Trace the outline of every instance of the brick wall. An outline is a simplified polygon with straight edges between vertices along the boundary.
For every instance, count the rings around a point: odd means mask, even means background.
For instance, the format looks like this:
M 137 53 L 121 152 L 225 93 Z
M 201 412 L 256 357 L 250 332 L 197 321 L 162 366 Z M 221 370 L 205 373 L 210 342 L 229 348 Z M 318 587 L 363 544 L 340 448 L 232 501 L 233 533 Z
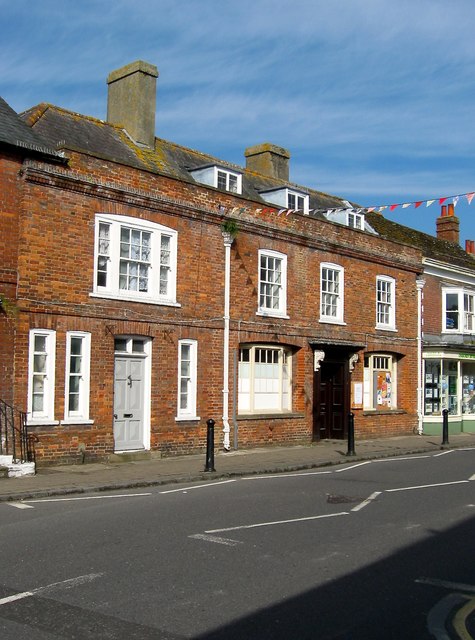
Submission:
M 27 394 L 28 333 L 31 327 L 56 330 L 56 373 L 55 424 L 33 427 L 39 438 L 38 457 L 43 463 L 64 460 L 75 462 L 102 457 L 113 452 L 114 335 L 148 336 L 152 342 L 150 447 L 167 455 L 203 450 L 206 440 L 206 419 L 215 418 L 217 446 L 221 443 L 224 276 L 224 248 L 220 225 L 224 217 L 218 206 L 243 206 L 243 198 L 72 153 L 71 171 L 30 164 L 21 184 L 23 204 L 19 224 L 20 251 L 18 258 L 19 273 L 15 393 L 17 401 L 25 407 Z M 360 438 L 411 432 L 416 425 L 417 303 L 415 280 L 421 257 L 416 250 L 331 223 L 296 215 L 278 216 L 269 210 L 257 212 L 252 206 L 238 218 L 239 231 L 231 249 L 230 411 L 232 415 L 233 379 L 232 354 L 244 343 L 283 344 L 293 350 L 292 416 L 259 418 L 238 416 L 239 447 L 305 442 L 312 438 L 313 362 L 309 339 L 349 341 L 367 345 L 367 351 L 393 353 L 398 359 L 398 412 L 357 412 L 356 421 L 357 434 Z M 95 213 L 112 213 L 147 219 L 178 231 L 177 308 L 91 297 L 93 281 L 94 221 Z M 92 348 L 90 410 L 92 425 L 60 424 L 64 416 L 65 354 L 66 331 L 90 331 Z M 288 287 L 287 310 L 290 319 L 257 317 L 258 249 L 272 249 L 287 254 Z M 198 340 L 198 422 L 176 422 L 178 340 L 185 338 Z M 320 262 L 333 262 L 345 268 L 345 325 L 319 324 Z M 375 295 L 377 274 L 396 278 L 397 332 L 375 330 Z M 363 381 L 363 352 L 351 379 Z

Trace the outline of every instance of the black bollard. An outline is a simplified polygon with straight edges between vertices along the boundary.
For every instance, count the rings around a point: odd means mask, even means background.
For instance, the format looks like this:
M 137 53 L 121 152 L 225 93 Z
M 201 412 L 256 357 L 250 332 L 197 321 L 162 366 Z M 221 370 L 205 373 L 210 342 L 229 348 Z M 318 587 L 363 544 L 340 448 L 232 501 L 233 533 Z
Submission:
M 347 456 L 355 456 L 355 450 L 354 427 L 354 414 L 350 413 L 348 416 L 348 447 Z
M 442 445 L 444 445 L 449 444 L 448 431 L 448 409 L 443 409 L 442 411 L 443 419 L 442 432 L 443 430 Z
M 214 431 L 215 421 L 212 419 L 207 419 L 207 442 L 206 461 L 205 472 L 215 472 L 214 461 Z

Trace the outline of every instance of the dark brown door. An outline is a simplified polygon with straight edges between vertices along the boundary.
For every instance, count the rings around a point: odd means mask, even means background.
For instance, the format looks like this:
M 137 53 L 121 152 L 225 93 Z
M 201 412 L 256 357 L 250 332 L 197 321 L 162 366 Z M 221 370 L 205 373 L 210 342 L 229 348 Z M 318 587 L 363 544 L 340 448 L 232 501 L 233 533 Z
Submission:
M 314 417 L 313 440 L 330 439 L 342 439 L 346 438 L 349 401 L 349 386 L 348 361 L 322 362 L 319 371 L 315 372 L 314 397 Z

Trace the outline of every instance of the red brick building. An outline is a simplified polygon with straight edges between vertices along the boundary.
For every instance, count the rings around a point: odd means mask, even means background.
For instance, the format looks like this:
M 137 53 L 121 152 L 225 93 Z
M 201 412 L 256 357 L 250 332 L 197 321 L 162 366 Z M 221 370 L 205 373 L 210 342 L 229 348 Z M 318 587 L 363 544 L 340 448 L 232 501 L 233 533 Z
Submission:
M 354 412 L 357 438 L 412 433 L 418 425 L 416 384 L 418 368 L 417 279 L 422 270 L 422 251 L 408 243 L 395 240 L 376 215 L 367 215 L 344 200 L 289 182 L 289 152 L 268 143 L 246 149 L 246 167 L 240 167 L 155 137 L 156 67 L 139 61 L 109 75 L 108 122 L 41 104 L 21 116 L 33 134 L 54 152 L 35 154 L 1 152 L 0 178 L 3 190 L 0 211 L 2 314 L 0 318 L 2 357 L 1 398 L 27 411 L 29 430 L 37 436 L 36 452 L 39 462 L 91 460 L 119 452 L 143 450 L 167 455 L 201 451 L 206 443 L 206 420 L 216 420 L 216 445 L 226 448 L 301 443 L 346 436 L 349 412 Z

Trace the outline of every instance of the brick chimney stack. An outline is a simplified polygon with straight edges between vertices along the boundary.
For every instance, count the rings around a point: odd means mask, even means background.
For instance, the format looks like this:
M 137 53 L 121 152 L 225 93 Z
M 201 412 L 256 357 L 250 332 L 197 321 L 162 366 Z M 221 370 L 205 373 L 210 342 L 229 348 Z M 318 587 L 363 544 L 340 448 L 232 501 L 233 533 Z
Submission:
M 454 215 L 454 205 L 452 204 L 441 206 L 441 215 L 436 221 L 436 228 L 437 238 L 458 244 L 459 244 L 459 218 Z
M 156 89 L 158 73 L 157 66 L 139 60 L 114 71 L 110 73 L 107 79 L 108 89 L 107 121 L 112 124 L 123 126 L 127 132 L 135 142 L 153 148 L 155 144 Z
M 263 143 L 246 149 L 244 153 L 246 160 L 246 168 L 262 175 L 286 181 L 289 181 L 289 163 L 290 155 L 289 151 L 284 148 L 268 143 Z

